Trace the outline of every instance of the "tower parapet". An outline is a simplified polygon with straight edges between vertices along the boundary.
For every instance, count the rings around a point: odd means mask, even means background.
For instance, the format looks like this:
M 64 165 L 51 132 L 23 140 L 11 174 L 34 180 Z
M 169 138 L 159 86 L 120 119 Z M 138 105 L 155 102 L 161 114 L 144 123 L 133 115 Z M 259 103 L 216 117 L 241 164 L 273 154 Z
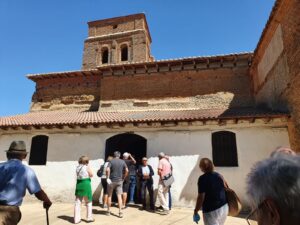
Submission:
M 118 64 L 136 62 L 146 62 L 153 61 L 150 51 L 151 38 L 148 27 L 145 15 L 143 14 L 136 14 L 132 15 L 107 19 L 88 22 L 89 29 L 88 32 L 88 37 L 85 41 L 84 46 L 83 60 L 82 67 L 83 70 L 96 68 L 100 66 L 104 66 L 114 64 Z

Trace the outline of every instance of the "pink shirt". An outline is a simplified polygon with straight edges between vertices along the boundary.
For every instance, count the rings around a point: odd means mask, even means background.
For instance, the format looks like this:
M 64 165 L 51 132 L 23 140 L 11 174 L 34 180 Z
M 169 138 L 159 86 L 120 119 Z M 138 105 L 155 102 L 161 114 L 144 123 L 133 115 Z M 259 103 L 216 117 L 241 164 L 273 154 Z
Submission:
M 158 169 L 161 169 L 161 175 L 164 176 L 171 173 L 171 165 L 168 161 L 167 159 L 163 158 L 159 161 Z

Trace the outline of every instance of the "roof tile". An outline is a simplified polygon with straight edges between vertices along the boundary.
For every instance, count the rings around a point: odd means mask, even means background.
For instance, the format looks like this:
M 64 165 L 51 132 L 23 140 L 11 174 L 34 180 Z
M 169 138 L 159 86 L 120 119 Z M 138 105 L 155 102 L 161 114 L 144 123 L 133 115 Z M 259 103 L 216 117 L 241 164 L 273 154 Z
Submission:
M 50 125 L 54 126 L 69 125 L 78 125 L 101 124 L 117 123 L 140 122 L 152 122 L 175 121 L 189 121 L 213 119 L 247 118 L 283 117 L 289 114 L 284 113 L 252 108 L 240 108 L 238 109 L 209 109 L 169 110 L 133 111 L 103 112 L 94 112 L 62 111 L 44 111 L 12 116 L 0 117 L 0 128 L 24 126 L 45 126 Z

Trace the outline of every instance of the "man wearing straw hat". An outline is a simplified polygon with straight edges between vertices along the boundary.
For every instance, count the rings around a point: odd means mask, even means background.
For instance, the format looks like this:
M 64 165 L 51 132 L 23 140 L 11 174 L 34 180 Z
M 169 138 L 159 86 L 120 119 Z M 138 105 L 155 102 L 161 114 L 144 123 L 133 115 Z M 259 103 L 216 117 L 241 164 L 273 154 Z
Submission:
M 11 225 L 17 225 L 21 218 L 21 213 L 19 207 L 22 203 L 24 197 L 26 193 L 26 188 L 30 194 L 34 194 L 36 198 L 42 201 L 44 208 L 48 209 L 52 204 L 45 192 L 41 188 L 37 178 L 34 171 L 29 167 L 21 163 L 27 156 L 26 147 L 24 141 L 13 141 L 10 146 L 6 153 L 8 161 L 0 164 L 0 224 Z

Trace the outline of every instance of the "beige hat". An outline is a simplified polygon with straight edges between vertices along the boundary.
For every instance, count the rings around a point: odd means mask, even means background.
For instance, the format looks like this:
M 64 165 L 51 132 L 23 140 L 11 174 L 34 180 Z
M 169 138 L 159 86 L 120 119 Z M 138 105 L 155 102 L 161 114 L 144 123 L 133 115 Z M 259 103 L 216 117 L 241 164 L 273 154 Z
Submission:
M 13 141 L 10 146 L 8 150 L 5 152 L 10 153 L 25 154 L 29 153 L 26 150 L 26 145 L 24 141 Z
M 165 157 L 165 153 L 164 152 L 160 152 L 158 155 L 158 157 Z

